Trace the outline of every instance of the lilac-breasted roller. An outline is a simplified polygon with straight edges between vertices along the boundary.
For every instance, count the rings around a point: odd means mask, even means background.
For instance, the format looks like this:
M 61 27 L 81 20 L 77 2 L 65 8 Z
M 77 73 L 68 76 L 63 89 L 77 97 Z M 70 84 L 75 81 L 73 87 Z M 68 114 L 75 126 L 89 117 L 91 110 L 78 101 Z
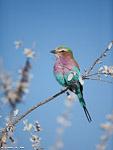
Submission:
M 54 53 L 56 57 L 56 61 L 54 65 L 54 76 L 59 83 L 60 84 L 65 87 L 67 87 L 68 86 L 70 90 L 76 94 L 82 107 L 83 107 L 83 109 L 88 120 L 90 122 L 92 121 L 88 111 L 86 107 L 86 104 L 83 97 L 83 81 L 81 77 L 80 70 L 79 66 L 76 60 L 74 59 L 72 50 L 70 48 L 62 46 L 58 47 L 54 50 L 51 51 L 51 53 Z

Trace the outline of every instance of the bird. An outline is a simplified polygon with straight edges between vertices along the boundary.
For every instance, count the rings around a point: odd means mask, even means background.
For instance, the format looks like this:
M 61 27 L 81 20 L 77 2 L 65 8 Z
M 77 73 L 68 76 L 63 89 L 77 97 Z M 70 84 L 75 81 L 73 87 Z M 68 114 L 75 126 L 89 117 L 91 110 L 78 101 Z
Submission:
M 80 68 L 77 62 L 74 58 L 73 53 L 71 49 L 65 46 L 59 46 L 58 48 L 57 46 L 55 50 L 51 50 L 50 52 L 54 54 L 56 58 L 56 60 L 54 66 L 54 76 L 56 80 L 57 80 L 59 84 L 65 87 L 68 87 L 70 91 L 76 94 L 82 107 L 84 111 L 88 121 L 91 122 L 92 120 L 90 115 L 86 107 L 86 105 L 85 101 L 83 97 L 83 82 L 82 77 L 80 72 Z

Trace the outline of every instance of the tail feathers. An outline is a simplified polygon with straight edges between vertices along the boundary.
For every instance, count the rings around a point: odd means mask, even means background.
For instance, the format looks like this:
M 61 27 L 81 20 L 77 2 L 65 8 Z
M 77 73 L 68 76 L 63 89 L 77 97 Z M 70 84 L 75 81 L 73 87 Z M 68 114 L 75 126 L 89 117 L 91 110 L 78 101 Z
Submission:
M 91 122 L 92 120 L 90 115 L 86 107 L 84 105 L 83 107 L 84 111 L 88 121 Z
M 92 120 L 90 115 L 86 107 L 86 104 L 83 98 L 84 97 L 80 97 L 79 99 L 79 96 L 82 96 L 80 95 L 78 95 L 78 97 L 81 105 L 83 108 L 88 121 L 91 122 Z

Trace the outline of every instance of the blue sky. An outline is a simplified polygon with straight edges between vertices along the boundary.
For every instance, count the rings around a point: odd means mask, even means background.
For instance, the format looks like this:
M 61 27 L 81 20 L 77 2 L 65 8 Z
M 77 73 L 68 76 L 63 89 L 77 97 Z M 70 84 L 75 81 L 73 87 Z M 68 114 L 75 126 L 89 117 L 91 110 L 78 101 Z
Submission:
M 24 44 L 27 48 L 31 48 L 34 41 L 36 41 L 35 51 L 38 55 L 37 61 L 30 72 L 35 76 L 31 81 L 30 92 L 26 96 L 24 103 L 18 105 L 21 114 L 30 108 L 40 102 L 52 96 L 63 88 L 55 81 L 53 74 L 53 68 L 54 62 L 52 58 L 54 58 L 50 51 L 59 46 L 69 46 L 73 51 L 74 55 L 80 66 L 81 72 L 84 75 L 84 68 L 89 69 L 89 68 L 97 57 L 106 49 L 108 45 L 113 39 L 113 4 L 112 0 L 78 0 L 28 0 L 1 0 L 0 3 L 0 56 L 2 57 L 5 69 L 11 72 L 16 76 L 19 68 L 21 68 L 25 61 L 25 57 L 23 54 L 23 48 L 15 50 L 14 41 L 22 40 L 23 38 Z M 87 149 L 94 150 L 96 144 L 100 142 L 100 136 L 104 133 L 99 129 L 99 124 L 106 121 L 105 115 L 111 113 L 113 106 L 113 99 L 112 90 L 113 86 L 110 84 L 94 81 L 86 80 L 84 86 L 84 98 L 86 101 L 88 109 L 92 117 L 93 122 L 89 124 L 86 119 L 82 109 L 78 101 L 76 103 L 73 110 L 72 126 L 67 129 L 63 139 L 64 143 L 64 147 L 62 150 L 76 149 L 83 150 Z M 65 100 L 67 95 L 63 94 L 51 102 L 39 108 L 26 117 L 31 122 L 38 120 L 42 128 L 45 129 L 39 134 L 42 138 L 41 144 L 45 149 L 54 144 L 56 135 L 55 129 L 59 126 L 56 122 L 56 117 L 62 114 L 62 113 L 65 108 L 64 103 L 64 98 Z M 16 138 L 18 139 L 17 146 L 23 146 L 27 149 L 31 149 L 31 144 L 29 141 L 28 133 L 22 131 L 24 126 L 22 121 L 17 125 L 17 130 L 15 133 Z M 109 51 L 107 57 L 102 59 L 104 63 L 102 65 L 111 65 L 113 64 L 112 55 L 113 51 Z M 111 140 L 109 142 L 109 149 L 113 148 Z M 95 71 L 101 66 L 97 65 L 94 70 Z

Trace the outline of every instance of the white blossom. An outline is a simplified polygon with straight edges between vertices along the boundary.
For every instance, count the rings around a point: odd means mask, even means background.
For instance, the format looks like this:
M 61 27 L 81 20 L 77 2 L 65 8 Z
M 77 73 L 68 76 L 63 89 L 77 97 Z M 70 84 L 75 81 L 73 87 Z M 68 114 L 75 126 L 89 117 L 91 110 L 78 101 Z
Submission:
M 74 105 L 72 104 L 76 101 L 77 97 L 76 94 L 71 94 L 73 95 L 68 95 L 68 99 L 65 100 L 64 103 L 67 107 L 70 107 Z
M 66 106 L 67 107 L 65 111 L 63 111 L 63 115 L 58 117 L 57 116 L 57 121 L 60 125 L 59 129 L 58 127 L 56 131 L 57 133 L 56 142 L 54 146 L 51 147 L 51 150 L 56 150 L 62 148 L 64 145 L 62 141 L 62 138 L 66 128 L 70 126 L 72 125 L 70 124 L 72 124 L 70 120 L 72 116 L 72 107 L 75 101 L 77 96 L 74 94 L 70 95 L 69 93 L 67 94 L 68 98 L 64 101 L 64 103 Z
M 100 127 L 105 130 L 107 130 L 111 128 L 112 128 L 113 125 L 109 122 L 107 122 L 102 124 L 101 123 Z
M 105 150 L 106 149 L 106 145 L 102 144 L 98 145 L 97 145 L 96 149 L 97 147 L 97 150 Z
M 30 124 L 25 126 L 24 129 L 24 131 L 30 131 L 32 127 L 32 126 L 31 122 Z
M 19 69 L 18 72 L 20 74 L 22 74 L 23 70 L 21 69 Z
M 71 126 L 71 122 L 67 120 L 63 117 L 59 116 L 58 118 L 57 116 L 57 122 L 62 125 L 67 126 L 65 127 Z
M 101 72 L 105 74 L 105 77 L 107 77 L 110 73 L 112 78 L 113 76 L 113 66 L 109 66 L 109 67 L 106 65 L 104 65 L 104 69 L 106 69 Z
M 72 96 L 73 95 L 68 94 L 70 95 L 67 96 L 68 100 L 71 100 Z
M 25 93 L 29 93 L 29 89 L 25 88 L 23 88 L 23 92 Z
M 23 119 L 23 123 L 26 125 L 28 121 L 28 119 L 24 120 Z
M 108 67 L 109 66 L 105 65 L 104 66 L 105 71 L 108 71 Z
M 16 117 L 19 111 L 19 109 L 17 109 L 13 111 L 14 113 L 14 117 Z
M 14 41 L 15 47 L 17 50 L 21 44 L 22 46 L 22 41 L 21 40 L 19 41 Z
M 37 121 L 34 122 L 37 124 L 39 124 L 39 122 Z
M 57 128 L 56 130 L 57 134 L 63 134 L 64 130 L 61 128 Z
M 87 72 L 87 69 L 85 68 L 84 67 L 84 71 Z
M 34 140 L 39 139 L 37 135 L 32 135 L 33 139 L 36 139 Z
M 30 136 L 30 141 L 34 143 L 34 138 L 33 140 Z
M 21 86 L 22 87 L 24 88 L 29 86 L 29 82 L 19 82 L 21 81 L 17 82 L 16 83 L 17 88 Z
M 109 69 L 109 73 L 113 74 L 113 66 L 109 66 L 108 71 Z
M 11 99 L 16 99 L 18 96 L 16 92 L 11 90 L 8 92 L 8 98 Z
M 28 131 L 32 137 L 30 137 L 30 140 L 33 144 L 32 145 L 34 147 L 34 149 L 37 149 L 38 150 L 40 145 L 40 140 L 42 139 L 36 135 L 36 133 L 37 131 L 41 131 L 41 129 L 38 121 L 35 121 L 35 124 L 30 123 L 30 124 L 27 124 L 28 121 L 27 119 L 22 122 L 25 124 L 25 126 L 24 129 L 23 129 L 24 131 Z M 35 134 L 32 133 L 32 129 L 31 128 L 33 127 L 34 128 L 34 132 Z M 37 130 L 36 128 L 38 128 Z M 40 130 L 39 130 L 40 129 Z
M 96 63 L 100 64 L 104 62 L 103 61 L 99 61 Z
M 28 58 L 33 58 L 35 53 L 34 52 L 33 50 L 28 48 L 24 48 L 24 54 L 27 55 Z
M 111 49 L 113 44 L 111 41 L 108 46 L 108 49 Z
M 100 67 L 98 71 L 99 72 L 103 71 L 103 67 Z
M 23 130 L 23 131 L 27 131 L 27 126 L 25 126 Z
M 107 135 L 103 135 L 102 137 L 101 135 L 101 140 L 104 141 L 105 141 L 109 138 L 108 137 Z
M 65 144 L 61 141 L 58 141 L 56 144 L 57 149 L 58 148 L 62 148 L 64 145 Z
M 113 121 L 113 114 L 110 114 L 106 116 L 106 118 L 112 121 Z

